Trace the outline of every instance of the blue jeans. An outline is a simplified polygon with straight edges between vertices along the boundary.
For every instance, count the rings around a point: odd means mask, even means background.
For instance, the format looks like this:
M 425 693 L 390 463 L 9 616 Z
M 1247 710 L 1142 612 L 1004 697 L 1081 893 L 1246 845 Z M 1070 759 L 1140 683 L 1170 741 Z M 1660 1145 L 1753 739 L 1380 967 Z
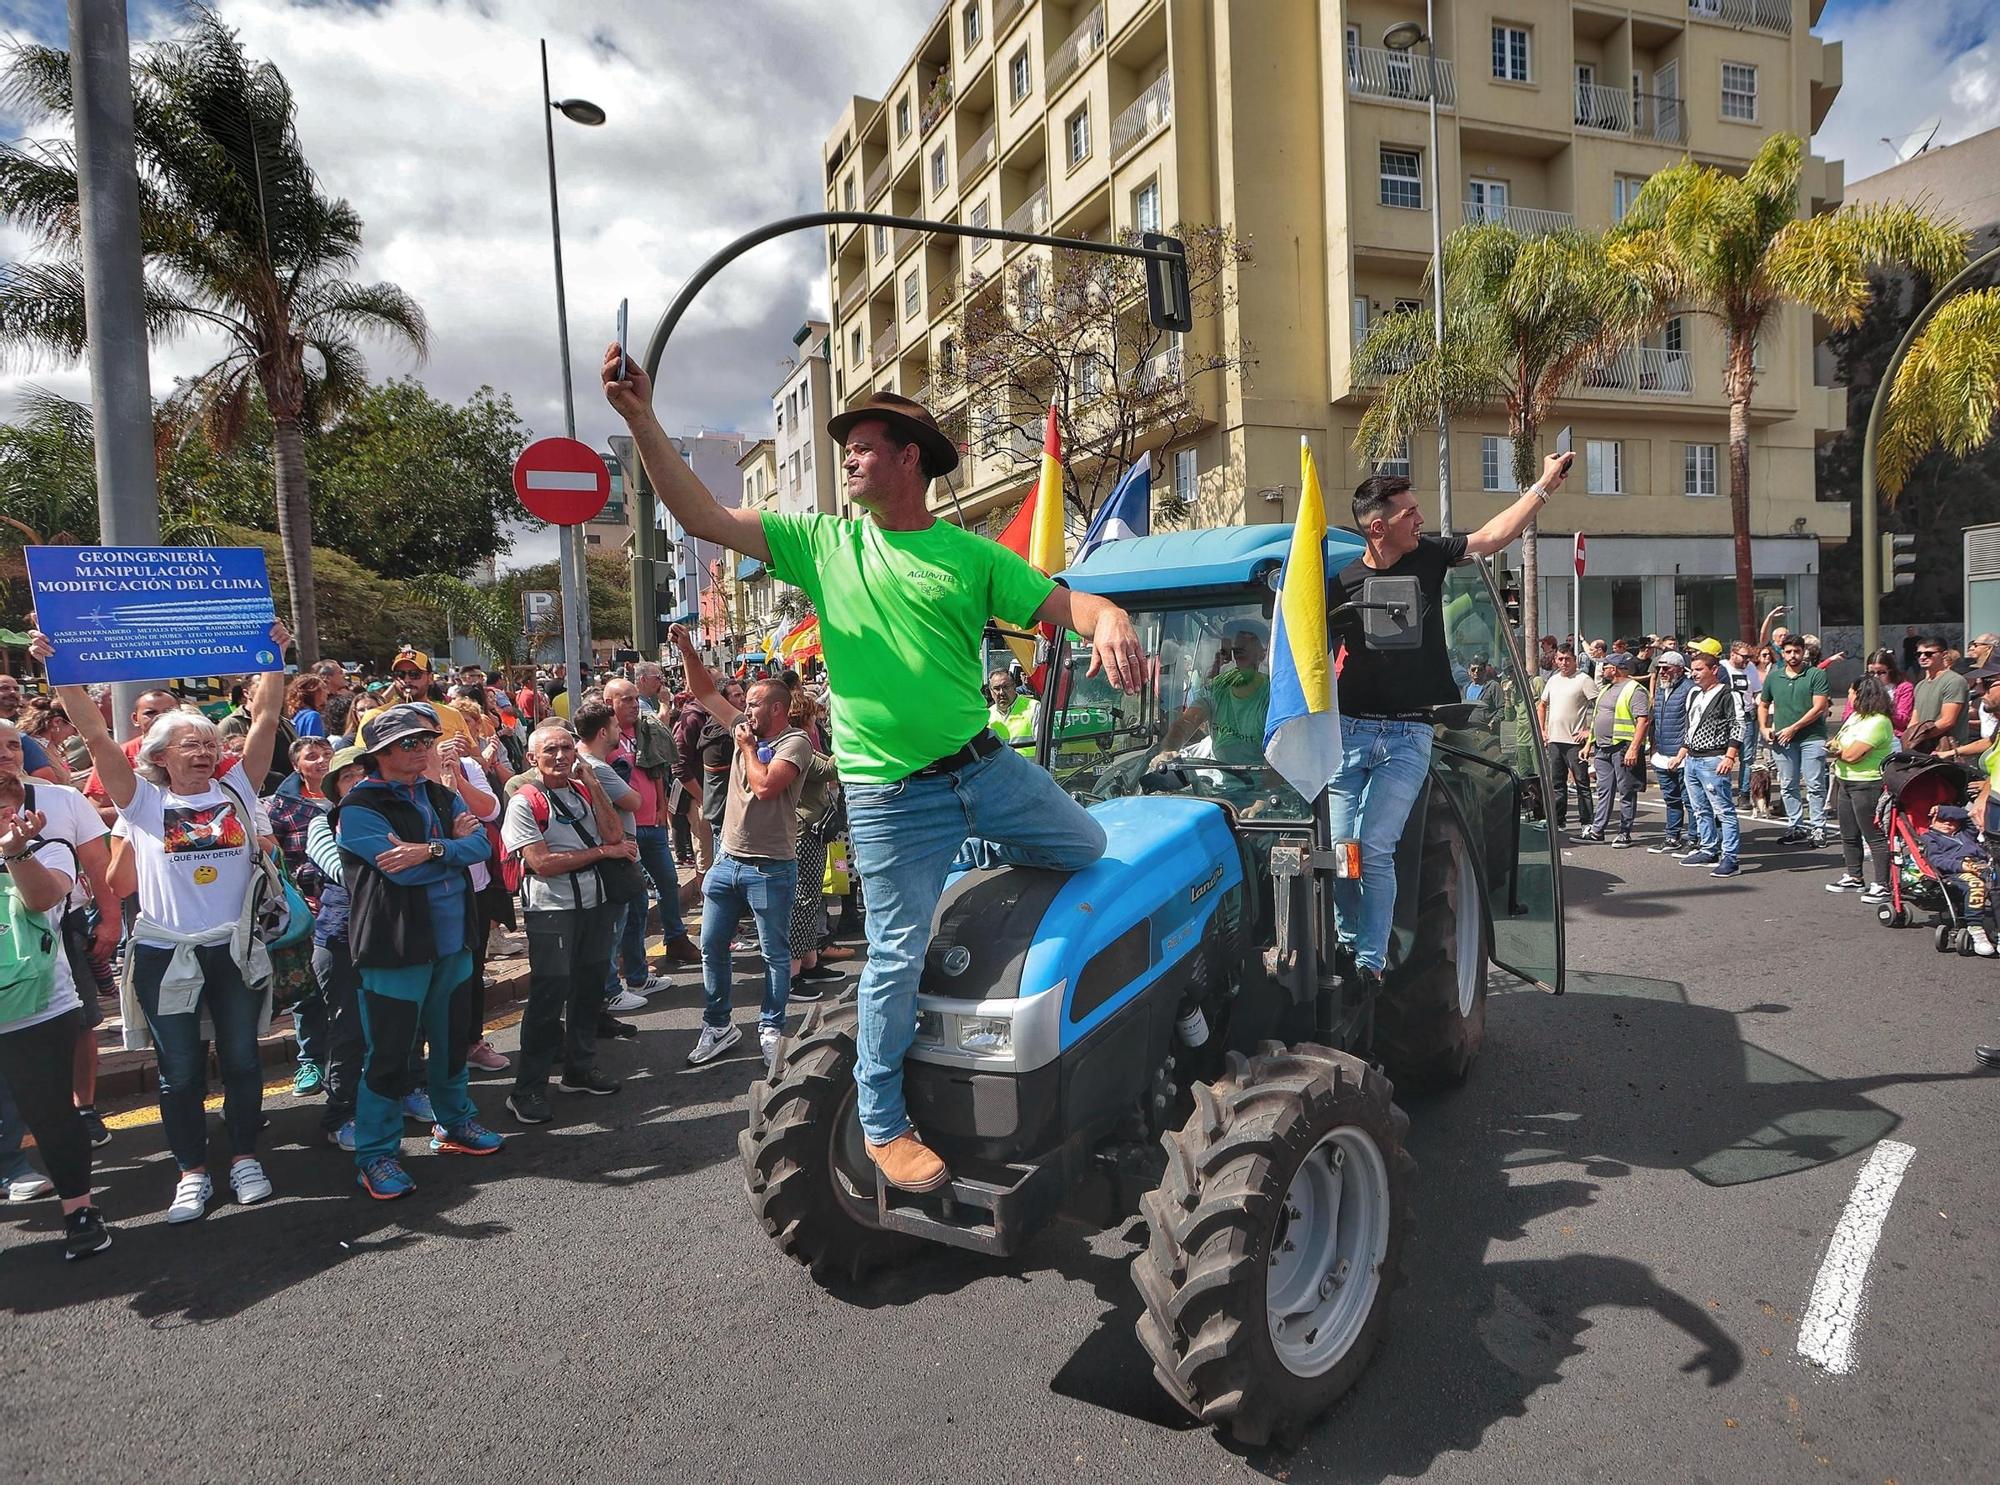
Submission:
M 1827 778 L 1826 745 L 1824 738 L 1801 738 L 1788 743 L 1771 745 L 1789 827 L 1795 830 L 1809 825 L 1815 832 L 1825 829 L 1823 809 Z
M 428 1045 L 426 1082 L 437 1123 L 451 1129 L 477 1116 L 469 1094 L 465 1053 L 469 1046 L 471 950 L 460 950 L 434 962 L 398 968 L 360 967 L 358 1003 L 367 1046 L 354 1116 L 356 1164 L 364 1169 L 372 1159 L 399 1154 L 404 1131 L 403 1097 L 415 1089 L 409 1073 L 412 1049 L 420 1039 Z
M 660 911 L 663 937 L 667 942 L 687 936 L 687 932 L 680 908 L 680 882 L 673 863 L 668 828 L 661 826 L 639 826 L 633 835 L 639 849 L 638 864 L 651 880 Z M 650 902 L 635 901 L 622 907 L 613 935 L 617 948 L 607 986 L 607 996 L 616 989 L 621 971 L 625 983 L 636 989 L 645 983 L 650 973 L 645 951 Z
M 158 1010 L 160 983 L 173 955 L 169 948 L 138 943 L 131 945 L 133 988 L 156 1049 L 158 1098 L 166 1141 L 182 1171 L 207 1167 L 209 1135 L 205 1110 L 207 1051 L 200 1031 L 204 1010 L 213 1024 L 215 1051 L 224 1086 L 224 1122 L 232 1156 L 254 1155 L 261 1126 L 262 1079 L 256 1035 L 265 993 L 247 987 L 226 943 L 194 948 L 205 982 L 195 1010 L 164 1016 Z
M 1000 749 L 953 772 L 886 783 L 846 783 L 850 843 L 866 896 L 869 954 L 858 984 L 857 1099 L 859 1119 L 868 1141 L 884 1144 L 910 1129 L 902 1088 L 902 1065 L 916 1028 L 916 991 L 937 905 L 955 860 L 964 865 L 1019 865 L 1063 871 L 1077 871 L 1103 856 L 1106 840 L 1102 827 L 1044 771 L 1009 747 Z
M 797 882 L 797 861 L 737 858 L 720 851 L 704 880 L 701 946 L 705 1000 L 703 1024 L 719 1028 L 729 1025 L 732 974 L 731 940 L 746 908 L 753 918 L 764 963 L 766 984 L 761 1006 L 760 1026 L 782 1031 L 790 989 L 789 921 Z
M 1733 798 L 1733 778 L 1720 773 L 1721 756 L 1689 757 L 1684 766 L 1688 800 L 1693 818 L 1698 844 L 1703 851 L 1715 853 L 1723 860 L 1734 862 L 1740 851 L 1740 829 Z
M 1334 900 L 1341 941 L 1352 948 L 1358 966 L 1381 972 L 1385 967 L 1397 891 L 1395 852 L 1412 809 L 1428 775 L 1434 732 L 1430 723 L 1342 717 L 1343 761 L 1328 790 L 1334 839 L 1359 839 L 1362 861 L 1362 880 L 1342 879 L 1334 881 Z
M 1681 769 L 1660 769 L 1657 774 L 1665 812 L 1665 835 L 1670 838 L 1682 838 L 1686 833 L 1688 824 L 1686 783 Z

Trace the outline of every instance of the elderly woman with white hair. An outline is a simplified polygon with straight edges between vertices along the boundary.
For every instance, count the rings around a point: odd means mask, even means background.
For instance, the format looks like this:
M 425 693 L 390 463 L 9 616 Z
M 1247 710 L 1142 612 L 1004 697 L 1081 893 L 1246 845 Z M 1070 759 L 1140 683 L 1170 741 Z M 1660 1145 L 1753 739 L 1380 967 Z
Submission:
M 224 750 L 216 724 L 190 711 L 165 712 L 150 725 L 134 759 L 129 761 L 81 686 L 61 686 L 57 692 L 83 737 L 131 851 L 139 910 L 130 935 L 123 989 L 127 1046 L 156 1048 L 159 1104 L 166 1138 L 181 1171 L 166 1221 L 183 1223 L 203 1217 L 212 1195 L 205 1110 L 207 1041 L 212 1038 L 224 1085 L 224 1120 L 230 1151 L 229 1181 L 238 1202 L 254 1203 L 273 1193 L 256 1153 L 262 1120 L 258 1042 L 271 1017 L 270 962 L 254 931 L 260 852 L 274 848 L 269 819 L 250 782 L 268 770 L 283 704 L 284 673 L 275 671 L 259 677 L 250 706 L 255 719 L 238 772 L 219 773 Z M 271 633 L 281 655 L 291 637 L 277 624 Z

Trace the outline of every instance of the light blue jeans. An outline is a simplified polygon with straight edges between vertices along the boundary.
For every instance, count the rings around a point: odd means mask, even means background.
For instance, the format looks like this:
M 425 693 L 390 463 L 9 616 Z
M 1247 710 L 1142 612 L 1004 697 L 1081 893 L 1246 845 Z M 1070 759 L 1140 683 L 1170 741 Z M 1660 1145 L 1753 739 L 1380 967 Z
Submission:
M 730 1025 L 730 998 L 733 964 L 730 943 L 744 911 L 751 913 L 765 965 L 766 988 L 761 1002 L 760 1027 L 783 1031 L 790 986 L 789 922 L 797 881 L 797 861 L 736 858 L 720 851 L 704 880 L 701 937 L 705 999 L 704 1025 L 720 1028 Z
M 1771 744 L 1789 828 L 1794 830 L 1808 827 L 1818 832 L 1827 828 L 1823 810 L 1827 781 L 1826 743 L 1823 738 L 1801 738 L 1787 744 Z
M 953 772 L 883 784 L 845 783 L 852 855 L 864 886 L 869 954 L 858 984 L 857 1102 L 860 1122 L 869 1141 L 884 1144 L 911 1128 L 903 1097 L 902 1064 L 915 1033 L 917 988 L 937 906 L 953 864 L 980 866 L 1011 864 L 1074 872 L 1103 856 L 1106 840 L 1102 827 L 1045 772 L 1011 748 L 1002 748 Z
M 1690 756 L 1684 765 L 1687 799 L 1694 822 L 1697 842 L 1702 851 L 1715 853 L 1723 860 L 1736 861 L 1740 848 L 1740 827 L 1733 796 L 1734 778 L 1720 773 L 1721 756 Z
M 1341 940 L 1353 950 L 1358 967 L 1384 970 L 1397 892 L 1395 850 L 1428 773 L 1435 731 L 1429 723 L 1342 717 L 1343 762 L 1328 791 L 1334 839 L 1359 839 L 1362 861 L 1362 880 L 1340 879 L 1334 882 L 1334 901 Z

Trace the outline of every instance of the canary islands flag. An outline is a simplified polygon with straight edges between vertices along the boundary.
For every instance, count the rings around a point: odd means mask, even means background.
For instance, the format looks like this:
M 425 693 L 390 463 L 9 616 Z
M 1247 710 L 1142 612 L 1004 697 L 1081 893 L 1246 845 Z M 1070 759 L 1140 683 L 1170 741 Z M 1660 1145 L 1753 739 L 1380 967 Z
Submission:
M 1269 764 L 1308 802 L 1315 800 L 1341 767 L 1342 748 L 1334 669 L 1328 643 L 1324 546 L 1327 528 L 1323 494 L 1309 446 L 1301 439 L 1302 478 L 1300 507 L 1276 607 L 1271 649 L 1270 696 L 1263 747 Z

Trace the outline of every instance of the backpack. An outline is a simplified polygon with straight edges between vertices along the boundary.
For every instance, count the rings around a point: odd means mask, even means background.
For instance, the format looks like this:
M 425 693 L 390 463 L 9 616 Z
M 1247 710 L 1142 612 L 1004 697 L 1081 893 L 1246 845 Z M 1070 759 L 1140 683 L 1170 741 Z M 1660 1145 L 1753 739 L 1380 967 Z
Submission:
M 46 1011 L 52 998 L 56 976 L 56 954 L 59 950 L 59 929 L 49 910 L 31 911 L 24 906 L 10 875 L 0 868 L 0 1025 L 26 1020 Z M 68 850 L 67 842 L 42 842 L 62 845 Z M 76 869 L 72 850 L 72 877 Z

